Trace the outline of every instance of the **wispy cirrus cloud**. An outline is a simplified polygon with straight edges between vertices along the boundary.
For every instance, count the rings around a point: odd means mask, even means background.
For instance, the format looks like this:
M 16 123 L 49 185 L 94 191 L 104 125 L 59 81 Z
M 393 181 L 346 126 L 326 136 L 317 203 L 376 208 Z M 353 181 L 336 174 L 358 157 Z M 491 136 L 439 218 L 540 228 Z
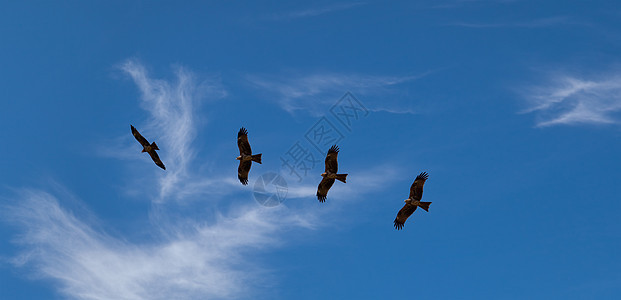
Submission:
M 509 22 L 489 23 L 456 22 L 446 24 L 446 26 L 452 26 L 474 28 L 539 28 L 563 25 L 576 25 L 580 23 L 574 21 L 570 18 L 566 16 L 553 16 L 555 17 L 550 17 L 530 20 Z
M 90 212 L 82 211 L 77 214 L 62 206 L 67 200 L 67 193 L 58 197 L 49 192 L 37 189 L 22 189 L 9 205 L 3 209 L 3 219 L 16 226 L 21 233 L 16 241 L 23 249 L 12 262 L 17 266 L 29 266 L 36 278 L 51 279 L 66 297 L 73 299 L 217 299 L 241 297 L 256 293 L 269 271 L 265 266 L 253 263 L 253 251 L 264 251 L 283 244 L 282 236 L 289 230 L 297 228 L 313 228 L 312 216 L 282 207 L 266 209 L 253 202 L 237 201 L 251 204 L 242 207 L 231 204 L 230 213 L 221 213 L 214 200 L 224 194 L 232 195 L 240 185 L 236 180 L 200 171 L 192 166 L 196 164 L 194 140 L 200 123 L 197 117 L 201 101 L 222 98 L 226 93 L 215 80 L 197 80 L 194 74 L 184 68 L 177 68 L 174 81 L 151 78 L 144 66 L 136 61 L 130 60 L 121 65 L 121 70 L 129 75 L 140 90 L 140 104 L 150 115 L 140 129 L 145 135 L 159 144 L 167 170 L 163 172 L 149 161 L 142 172 L 160 172 L 159 192 L 153 195 L 143 193 L 141 197 L 152 202 L 148 228 L 138 229 L 151 237 L 147 241 L 133 242 L 121 234 L 112 235 L 105 232 L 106 225 L 95 221 Z M 136 144 L 128 130 L 128 139 L 122 143 Z M 182 209 L 191 209 L 192 213 L 179 214 Z M 168 201 L 181 198 L 189 201 Z M 133 149 L 137 157 L 141 154 Z
M 324 112 L 326 107 L 333 104 L 338 98 L 348 91 L 358 95 L 364 95 L 373 96 L 382 95 L 382 99 L 378 101 L 372 101 L 371 97 L 366 97 L 365 104 L 370 111 L 382 111 L 398 113 L 412 113 L 411 100 L 401 96 L 393 97 L 398 93 L 400 86 L 411 82 L 428 75 L 432 72 L 427 72 L 420 75 L 406 76 L 380 76 L 356 74 L 330 73 L 318 73 L 307 75 L 293 75 L 271 76 L 250 75 L 245 78 L 254 87 L 277 95 L 277 100 L 282 109 L 290 113 L 302 110 L 316 114 Z
M 462 6 L 476 4 L 506 4 L 518 2 L 521 0 L 451 0 L 442 3 L 438 3 L 433 6 L 435 8 L 446 9 L 462 7 Z
M 351 205 L 350 201 L 358 201 L 364 194 L 383 189 L 391 183 L 398 174 L 402 173 L 399 167 L 389 164 L 383 164 L 360 170 L 348 170 L 347 173 L 354 174 L 347 177 L 347 183 L 343 184 L 336 182 L 329 192 L 329 197 L 339 199 L 339 204 L 344 205 Z M 304 181 L 300 183 L 296 181 L 294 176 L 290 176 L 284 169 L 281 173 L 282 176 L 290 179 L 290 185 L 289 192 L 287 197 L 292 199 L 301 198 L 313 198 L 316 202 L 316 194 L 318 185 L 321 180 L 320 176 L 307 177 Z
M 277 20 L 289 20 L 303 18 L 312 17 L 339 11 L 345 10 L 362 5 L 367 4 L 364 2 L 351 2 L 349 3 L 338 3 L 332 4 L 328 6 L 318 7 L 280 13 L 272 14 L 268 19 Z
M 133 243 L 119 237 L 114 237 L 99 230 L 60 205 L 56 197 L 44 191 L 27 189 L 20 192 L 15 205 L 4 212 L 7 219 L 24 230 L 16 242 L 26 250 L 12 261 L 16 266 L 33 265 L 38 277 L 51 278 L 57 282 L 62 293 L 72 299 L 213 299 L 232 298 L 246 295 L 260 285 L 262 276 L 269 276 L 261 266 L 252 262 L 248 257 L 254 251 L 265 250 L 281 243 L 279 233 L 292 226 L 306 226 L 304 218 L 282 208 L 260 209 L 255 206 L 227 216 L 221 216 L 212 224 L 195 222 L 190 229 L 165 225 L 169 233 L 150 243 Z
M 176 82 L 171 82 L 159 79 L 151 78 L 143 65 L 134 60 L 129 60 L 120 65 L 121 70 L 131 77 L 141 92 L 140 105 L 150 113 L 150 118 L 143 127 L 139 127 L 151 141 L 156 139 L 163 155 L 163 160 L 167 167 L 166 172 L 161 172 L 159 200 L 163 200 L 171 194 L 182 195 L 188 194 L 191 187 L 199 185 L 193 179 L 190 163 L 194 158 L 196 154 L 191 145 L 196 137 L 197 115 L 202 101 L 224 98 L 227 93 L 221 85 L 218 79 L 213 79 L 198 81 L 193 74 L 182 67 L 176 67 Z M 131 143 L 136 143 L 132 139 Z
M 539 120 L 536 125 L 541 127 L 557 125 L 590 124 L 611 124 L 620 122 L 617 113 L 621 111 L 621 74 L 613 74 L 603 77 L 588 79 L 579 78 L 571 75 L 557 73 L 550 78 L 548 84 L 529 87 L 523 93 L 531 107 L 522 112 L 527 113 L 537 113 Z

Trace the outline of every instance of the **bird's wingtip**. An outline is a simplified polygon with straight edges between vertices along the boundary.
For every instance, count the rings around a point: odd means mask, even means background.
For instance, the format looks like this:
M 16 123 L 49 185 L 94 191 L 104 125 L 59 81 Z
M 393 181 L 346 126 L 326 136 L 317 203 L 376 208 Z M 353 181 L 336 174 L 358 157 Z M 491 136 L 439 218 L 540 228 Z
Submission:
M 399 223 L 396 219 L 394 222 L 394 226 L 396 230 L 401 230 L 403 228 L 404 224 L 403 223 Z
M 245 127 L 241 127 L 238 133 L 238 137 L 245 135 L 249 134 L 248 133 L 246 128 Z

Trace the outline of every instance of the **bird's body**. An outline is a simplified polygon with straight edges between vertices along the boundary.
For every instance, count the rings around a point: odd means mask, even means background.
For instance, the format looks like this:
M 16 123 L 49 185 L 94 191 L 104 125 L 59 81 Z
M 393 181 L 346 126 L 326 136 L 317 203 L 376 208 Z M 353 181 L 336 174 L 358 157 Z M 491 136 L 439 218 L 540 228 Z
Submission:
M 419 206 L 421 202 L 416 200 L 415 200 L 408 199 L 404 200 L 404 202 L 410 204 L 410 205 Z
M 332 179 L 337 179 L 339 174 L 334 173 L 330 172 L 325 172 L 321 174 L 322 177 Z
M 398 212 L 397 216 L 394 221 L 394 227 L 398 230 L 402 229 L 406 220 L 413 214 L 415 210 L 419 207 L 426 211 L 428 211 L 431 202 L 421 202 L 423 190 L 424 183 L 428 178 L 428 174 L 425 172 L 421 172 L 416 178 L 412 185 L 411 185 L 409 198 L 404 200 L 405 204 L 402 209 Z
M 238 133 L 238 137 L 237 142 L 240 154 L 236 159 L 240 161 L 238 169 L 238 178 L 243 185 L 247 185 L 248 181 L 248 175 L 253 161 L 262 164 L 261 158 L 263 154 L 252 155 L 252 151 L 247 137 L 248 133 L 246 129 L 243 126 Z
M 133 125 L 129 125 L 131 126 L 131 130 L 133 135 L 136 139 L 142 146 L 143 148 L 141 152 L 147 152 L 150 156 L 156 165 L 165 170 L 166 169 L 160 158 L 156 151 L 156 150 L 160 150 L 156 143 L 155 142 L 151 143 L 139 133 Z
M 333 145 L 329 150 L 326 156 L 325 163 L 325 171 L 320 175 L 323 177 L 321 182 L 319 184 L 318 189 L 316 195 L 320 202 L 325 202 L 329 190 L 332 186 L 336 180 L 343 181 L 341 182 L 346 183 L 346 178 L 348 174 L 337 174 L 338 170 L 338 163 L 337 159 L 339 150 L 338 146 Z
M 250 155 L 243 154 L 239 156 L 235 159 L 242 161 L 250 161 L 254 158 L 252 157 L 254 156 Z

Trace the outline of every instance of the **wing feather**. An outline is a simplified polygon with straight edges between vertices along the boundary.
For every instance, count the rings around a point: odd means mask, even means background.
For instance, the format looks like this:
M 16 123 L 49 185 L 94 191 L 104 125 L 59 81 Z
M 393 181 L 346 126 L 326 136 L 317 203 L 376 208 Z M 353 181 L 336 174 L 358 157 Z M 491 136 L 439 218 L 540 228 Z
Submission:
M 146 138 L 143 137 L 137 130 L 133 125 L 129 125 L 131 126 L 131 130 L 133 135 L 136 139 L 143 147 L 145 146 L 149 146 L 149 143 Z
M 238 178 L 240 182 L 244 185 L 248 185 L 248 176 L 252 163 L 251 161 L 240 161 L 240 163 L 238 169 Z
M 155 163 L 158 166 L 165 170 L 166 169 L 164 164 L 163 164 L 156 151 L 157 150 L 152 149 L 152 150 L 148 152 L 152 159 Z
M 422 199 L 423 191 L 423 187 L 425 182 L 428 178 L 428 174 L 426 172 L 422 172 L 417 176 L 410 189 L 410 194 L 409 199 L 420 201 Z
M 397 215 L 394 221 L 394 226 L 397 230 L 401 230 L 403 228 L 404 224 L 408 218 L 412 215 L 417 208 L 417 206 L 406 203 L 400 210 Z
M 338 163 L 337 159 L 339 151 L 339 149 L 337 145 L 333 145 L 329 150 L 326 156 L 325 163 L 325 172 L 336 173 L 338 172 Z
M 240 155 L 252 155 L 252 152 L 251 147 L 249 143 L 247 134 L 248 134 L 247 130 L 243 127 L 239 129 L 237 142 L 240 153 Z
M 320 202 L 325 202 L 329 189 L 331 188 L 335 181 L 335 179 L 332 179 L 324 177 L 320 183 L 319 182 L 318 189 L 316 195 L 317 197 Z

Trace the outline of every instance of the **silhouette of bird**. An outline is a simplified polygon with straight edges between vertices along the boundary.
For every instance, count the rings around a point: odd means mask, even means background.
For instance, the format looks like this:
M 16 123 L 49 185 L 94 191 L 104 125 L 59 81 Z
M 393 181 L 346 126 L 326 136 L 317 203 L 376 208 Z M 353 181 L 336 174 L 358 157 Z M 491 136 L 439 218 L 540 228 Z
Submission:
M 150 144 L 149 143 L 146 138 L 143 137 L 136 129 L 133 125 L 129 125 L 131 126 L 131 130 L 133 135 L 136 139 L 143 147 L 142 153 L 143 152 L 147 152 L 151 157 L 155 164 L 165 170 L 166 169 L 164 165 L 156 152 L 156 150 L 160 150 L 155 142 L 154 142 Z
M 337 174 L 338 170 L 338 165 L 337 158 L 339 151 L 338 145 L 333 145 L 329 150 L 326 156 L 325 163 L 325 172 L 321 174 L 323 178 L 319 184 L 318 189 L 316 195 L 319 201 L 323 203 L 326 199 L 328 191 L 331 188 L 335 181 L 335 179 L 346 183 L 346 176 L 349 174 Z
M 251 147 L 248 141 L 248 131 L 243 127 L 239 129 L 238 135 L 237 142 L 240 154 L 236 159 L 241 161 L 238 168 L 238 178 L 243 185 L 248 185 L 248 175 L 253 161 L 261 164 L 261 158 L 262 154 L 252 155 Z
M 404 200 L 405 204 L 402 209 L 398 212 L 397 216 L 394 221 L 394 227 L 398 230 L 402 229 L 407 219 L 413 214 L 417 207 L 421 207 L 423 210 L 428 211 L 431 202 L 421 202 L 422 197 L 423 193 L 423 187 L 425 182 L 428 178 L 428 174 L 426 172 L 422 172 L 417 176 L 410 189 L 410 194 L 408 199 Z

